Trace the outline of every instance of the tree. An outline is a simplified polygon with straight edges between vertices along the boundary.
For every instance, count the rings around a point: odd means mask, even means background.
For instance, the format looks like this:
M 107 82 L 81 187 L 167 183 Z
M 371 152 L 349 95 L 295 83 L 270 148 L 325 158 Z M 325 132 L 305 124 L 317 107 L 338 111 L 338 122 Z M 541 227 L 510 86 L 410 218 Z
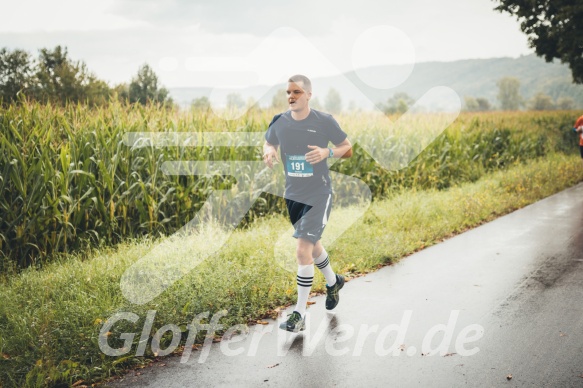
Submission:
M 0 98 L 4 103 L 9 104 L 16 100 L 19 92 L 27 92 L 32 88 L 34 81 L 34 75 L 30 55 L 25 51 L 17 49 L 11 52 L 4 48 L 0 51 Z
M 120 101 L 129 101 L 129 85 L 126 83 L 122 83 L 117 85 L 113 88 L 113 92 L 117 97 Z
M 143 105 L 147 104 L 149 102 L 172 103 L 172 100 L 168 97 L 169 93 L 167 89 L 163 88 L 158 88 L 158 77 L 148 64 L 145 64 L 140 67 L 136 76 L 132 80 L 129 86 L 129 99 L 131 103 L 139 103 Z
M 528 37 L 530 47 L 534 48 L 537 55 L 549 62 L 555 58 L 559 59 L 564 63 L 568 63 L 575 83 L 583 83 L 583 46 L 581 42 L 583 35 L 583 2 L 571 0 L 493 0 L 500 4 L 494 9 L 502 12 L 506 12 L 516 17 L 520 24 L 521 29 Z
M 43 100 L 52 100 L 56 99 L 63 100 L 67 97 L 72 96 L 64 96 L 63 91 L 64 87 L 63 83 L 70 78 L 66 76 L 70 71 L 69 60 L 67 57 L 67 49 L 57 45 L 54 50 L 42 49 L 39 52 L 38 67 L 36 74 L 38 82 L 37 96 Z M 71 89 L 69 86 L 67 89 Z
M 498 99 L 500 102 L 500 106 L 502 110 L 517 110 L 522 103 L 522 98 L 519 92 L 520 85 L 520 81 L 516 78 L 510 77 L 506 77 L 501 79 L 497 82 L 498 89 L 499 87 Z
M 478 110 L 481 111 L 487 111 L 491 110 L 491 105 L 488 99 L 480 97 L 476 99 L 476 101 L 478 105 Z
M 465 110 L 468 111 L 472 112 L 481 111 L 487 111 L 491 109 L 491 106 L 489 100 L 481 97 L 477 98 L 467 96 L 463 99 L 465 99 Z
M 209 109 L 210 109 L 211 105 L 209 100 L 207 96 L 203 96 L 193 100 L 191 104 L 191 108 L 197 110 L 205 111 Z
M 408 95 L 407 93 L 403 92 L 396 92 L 392 97 L 388 99 L 386 104 L 381 104 L 380 109 L 386 114 L 403 114 L 408 111 L 411 106 L 415 103 L 415 100 Z
M 332 88 L 328 92 L 325 101 L 324 106 L 326 111 L 332 114 L 339 114 L 342 109 L 342 102 L 341 97 L 339 93 L 336 89 Z
M 85 101 L 91 105 L 102 105 L 108 102 L 112 94 L 112 90 L 106 82 L 102 80 L 97 79 L 94 75 L 89 76 L 89 81 L 85 88 L 83 97 L 82 97 Z
M 574 110 L 575 108 L 575 101 L 570 97 L 563 97 L 558 99 L 556 106 L 557 109 L 562 110 Z
M 227 95 L 226 100 L 226 105 L 227 109 L 241 109 L 245 107 L 245 102 L 242 96 L 238 93 L 231 93 Z
M 67 102 L 85 102 L 92 105 L 106 101 L 109 97 L 110 93 L 110 88 L 104 81 L 98 80 L 96 76 L 89 71 L 85 63 L 81 61 L 74 62 L 68 56 L 67 47 L 56 46 L 53 50 L 43 49 L 39 50 L 38 66 L 36 72 L 36 76 L 37 84 L 34 89 L 35 96 L 40 100 L 57 102 L 64 104 Z
M 289 105 L 288 102 L 287 94 L 285 89 L 280 89 L 275 92 L 275 93 L 272 99 L 271 106 L 273 108 L 279 111 L 283 111 L 287 110 Z
M 466 96 L 465 98 L 464 96 L 465 110 L 470 112 L 474 112 L 479 110 L 479 106 L 476 99 L 473 97 Z
M 84 92 L 84 83 L 88 83 L 86 79 L 89 75 L 85 64 L 81 62 L 74 63 L 68 56 L 67 48 L 59 45 L 52 50 L 44 48 L 39 51 L 38 68 L 36 75 L 38 80 L 37 96 L 42 100 L 46 101 L 48 100 L 61 103 L 72 102 L 76 103 L 82 99 Z
M 555 105 L 552 98 L 548 95 L 541 92 L 539 92 L 531 99 L 530 103 L 530 107 L 532 110 L 536 110 L 540 111 L 545 110 L 555 110 Z

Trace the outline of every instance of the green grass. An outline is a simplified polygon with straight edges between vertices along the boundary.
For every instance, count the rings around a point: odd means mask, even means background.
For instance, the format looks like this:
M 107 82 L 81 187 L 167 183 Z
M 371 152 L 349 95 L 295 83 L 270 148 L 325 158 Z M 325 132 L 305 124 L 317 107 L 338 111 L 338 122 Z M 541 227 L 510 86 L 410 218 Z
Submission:
M 293 243 L 287 219 L 279 214 L 256 220 L 250 227 L 234 232 L 214 259 L 207 260 L 153 301 L 143 306 L 130 305 L 121 294 L 119 281 L 124 270 L 154 247 L 160 240 L 145 238 L 126 241 L 115 247 L 93 248 L 82 253 L 64 255 L 40 270 L 29 269 L 0 281 L 0 386 L 43 386 L 70 385 L 77 381 L 93 382 L 117 374 L 130 367 L 145 363 L 154 356 L 147 352 L 145 357 L 133 357 L 147 310 L 157 310 L 152 333 L 162 326 L 170 323 L 185 327 L 197 313 L 208 311 L 212 314 L 226 308 L 230 313 L 220 321 L 226 326 L 253 321 L 261 317 L 272 316 L 278 307 L 292 303 L 295 298 L 295 276 L 278 265 L 274 257 L 274 246 L 282 236 Z M 506 170 L 493 172 L 472 183 L 466 183 L 443 190 L 406 190 L 387 199 L 375 201 L 353 225 L 334 243 L 327 246 L 335 270 L 350 276 L 368 272 L 396 261 L 418 250 L 583 181 L 583 170 L 579 156 L 552 155 L 522 164 L 515 163 Z M 116 325 L 110 336 L 111 346 L 117 346 L 120 332 L 138 333 L 127 356 L 109 357 L 99 351 L 97 339 L 102 325 L 112 314 L 119 311 L 135 312 L 141 319 L 137 322 Z M 352 207 L 335 209 L 325 236 L 334 232 L 335 225 L 353 220 L 364 209 Z M 324 279 L 317 270 L 314 291 L 324 291 Z M 192 236 L 189 244 L 205 244 L 205 234 Z M 217 228 L 212 233 L 224 233 Z M 162 343 L 168 343 L 169 338 L 163 338 Z

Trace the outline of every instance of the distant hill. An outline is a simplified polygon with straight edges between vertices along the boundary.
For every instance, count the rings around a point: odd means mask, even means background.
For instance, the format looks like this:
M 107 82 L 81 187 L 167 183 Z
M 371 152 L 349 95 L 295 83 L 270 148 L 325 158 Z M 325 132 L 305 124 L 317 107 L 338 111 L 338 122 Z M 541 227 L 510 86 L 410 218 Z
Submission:
M 426 62 L 416 64 L 410 76 L 404 83 L 393 89 L 387 90 L 377 89 L 362 82 L 354 71 L 340 75 L 313 79 L 314 95 L 322 104 L 329 89 L 334 88 L 340 92 L 344 106 L 351 105 L 367 109 L 371 108 L 377 103 L 384 102 L 396 92 L 405 92 L 415 99 L 420 98 L 429 88 L 437 86 L 447 86 L 455 90 L 462 99 L 466 96 L 487 98 L 493 106 L 498 105 L 497 96 L 498 90 L 496 83 L 500 78 L 508 76 L 519 78 L 521 85 L 521 94 L 527 100 L 540 91 L 549 95 L 556 100 L 562 97 L 572 97 L 577 108 L 583 108 L 583 85 L 572 84 L 571 73 L 567 66 L 556 62 L 548 63 L 533 54 L 516 58 L 471 59 L 448 62 Z M 195 98 L 203 96 L 211 97 L 211 101 L 220 105 L 231 90 L 215 90 L 211 96 L 211 88 L 170 88 L 170 93 L 178 104 L 187 105 Z M 236 91 L 246 99 L 252 97 L 263 106 L 269 106 L 274 93 L 285 84 L 269 86 L 259 86 Z M 382 79 L 393 72 L 401 70 L 403 66 L 376 66 L 360 70 L 359 74 L 366 73 L 368 79 L 373 79 L 372 84 L 380 84 Z M 377 78 L 379 83 L 373 82 Z

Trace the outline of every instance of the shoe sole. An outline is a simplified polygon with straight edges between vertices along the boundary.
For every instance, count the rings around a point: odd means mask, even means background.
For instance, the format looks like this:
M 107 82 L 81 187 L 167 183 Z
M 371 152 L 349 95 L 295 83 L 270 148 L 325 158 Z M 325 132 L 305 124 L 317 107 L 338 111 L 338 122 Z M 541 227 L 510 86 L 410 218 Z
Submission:
M 299 333 L 297 332 L 305 330 L 305 325 L 303 322 L 300 327 L 292 330 L 288 329 L 286 325 L 280 325 L 279 328 L 286 331 L 294 333 Z

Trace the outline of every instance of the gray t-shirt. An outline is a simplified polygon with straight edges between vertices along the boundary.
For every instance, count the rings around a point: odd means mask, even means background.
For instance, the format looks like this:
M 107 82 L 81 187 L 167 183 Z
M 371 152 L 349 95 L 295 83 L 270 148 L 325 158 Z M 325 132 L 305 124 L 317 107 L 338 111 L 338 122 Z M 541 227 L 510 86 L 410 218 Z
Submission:
M 338 144 L 344 141 L 348 135 L 340 127 L 334 118 L 329 114 L 312 109 L 307 117 L 302 120 L 294 120 L 291 116 L 291 110 L 274 116 L 264 137 L 269 144 L 280 146 L 282 160 L 286 177 L 286 190 L 285 197 L 297 201 L 306 201 L 318 195 L 332 193 L 331 183 L 328 166 L 325 160 L 313 165 L 305 161 L 305 154 L 311 151 L 307 145 L 312 145 L 324 148 L 328 147 L 329 143 Z

